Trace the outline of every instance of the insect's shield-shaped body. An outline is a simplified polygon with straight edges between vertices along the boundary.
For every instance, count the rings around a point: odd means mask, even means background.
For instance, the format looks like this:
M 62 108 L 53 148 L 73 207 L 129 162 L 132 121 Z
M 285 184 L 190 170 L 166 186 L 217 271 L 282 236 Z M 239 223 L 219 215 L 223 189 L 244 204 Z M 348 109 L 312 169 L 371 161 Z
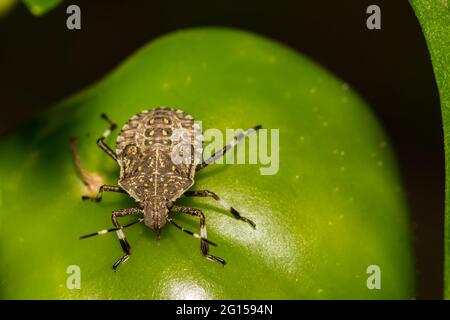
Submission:
M 189 115 L 182 111 L 169 108 L 158 108 L 151 110 L 146 110 L 131 118 L 123 127 L 117 139 L 116 150 L 117 158 L 120 168 L 120 174 L 119 185 L 136 200 L 144 211 L 144 221 L 147 226 L 158 231 L 166 224 L 168 217 L 168 212 L 174 201 L 192 186 L 197 164 L 201 162 L 202 152 L 202 138 L 201 126 Z
M 97 141 L 97 145 L 108 155 L 119 164 L 120 172 L 119 185 L 102 185 L 95 197 L 83 196 L 84 201 L 90 199 L 97 202 L 101 201 L 104 191 L 126 193 L 137 201 L 139 207 L 127 208 L 113 211 L 111 217 L 114 228 L 97 231 L 80 237 L 82 239 L 115 231 L 125 254 L 113 264 L 114 271 L 131 256 L 131 247 L 127 240 L 123 229 L 144 221 L 149 228 L 156 230 L 159 239 L 159 231 L 168 221 L 180 230 L 200 239 L 200 247 L 202 255 L 208 259 L 225 265 L 226 261 L 221 258 L 210 254 L 208 244 L 216 245 L 208 240 L 205 216 L 200 209 L 177 205 L 175 201 L 183 195 L 190 197 L 211 197 L 219 203 L 236 218 L 255 227 L 255 223 L 249 219 L 240 215 L 238 211 L 229 205 L 216 194 L 209 190 L 188 190 L 194 183 L 194 178 L 196 173 L 223 156 L 225 152 L 234 146 L 246 136 L 262 127 L 256 126 L 234 137 L 234 140 L 206 159 L 202 159 L 203 153 L 203 138 L 200 124 L 194 121 L 190 115 L 182 111 L 169 108 L 158 108 L 150 110 L 146 110 L 132 117 L 123 127 L 117 139 L 115 153 L 104 141 L 117 126 L 103 113 L 102 118 L 108 122 L 110 126 Z M 200 223 L 200 233 L 195 233 L 177 224 L 169 215 L 170 210 L 197 217 Z M 133 215 L 141 215 L 145 215 L 130 223 L 122 226 L 117 219 Z M 75 144 L 73 144 L 75 163 L 77 158 Z

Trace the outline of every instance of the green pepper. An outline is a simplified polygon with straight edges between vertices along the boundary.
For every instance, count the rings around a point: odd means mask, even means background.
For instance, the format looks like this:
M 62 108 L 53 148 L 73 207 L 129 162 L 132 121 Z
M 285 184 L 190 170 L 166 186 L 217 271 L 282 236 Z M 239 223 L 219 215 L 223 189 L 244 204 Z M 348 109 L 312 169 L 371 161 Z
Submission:
M 176 32 L 156 40 L 138 51 L 97 84 L 57 105 L 0 141 L 0 223 L 0 294 L 3 299 L 179 299 L 183 298 L 216 299 L 341 299 L 348 298 L 387 299 L 407 299 L 415 296 L 415 279 L 409 218 L 403 189 L 388 139 L 368 106 L 349 86 L 304 56 L 275 42 L 243 31 L 215 28 L 202 28 Z M 198 173 L 192 190 L 207 189 L 214 192 L 256 223 L 256 229 L 234 218 L 211 198 L 180 199 L 178 203 L 202 209 L 205 213 L 209 239 L 219 245 L 210 252 L 227 260 L 225 267 L 201 257 L 198 240 L 169 225 L 162 230 L 160 240 L 156 240 L 155 233 L 141 224 L 125 229 L 133 251 L 130 259 L 115 272 L 110 267 L 123 254 L 116 235 L 112 233 L 83 240 L 77 238 L 84 234 L 111 227 L 111 211 L 136 206 L 126 194 L 105 193 L 102 203 L 84 202 L 80 199 L 87 190 L 77 175 L 71 155 L 69 138 L 77 135 L 80 160 L 87 169 L 108 184 L 117 184 L 119 173 L 118 165 L 97 147 L 95 141 L 108 126 L 99 116 L 104 112 L 120 126 L 136 113 L 160 106 L 168 106 L 184 110 L 202 122 L 203 129 L 249 128 L 258 124 L 269 130 L 279 129 L 279 147 L 270 158 L 280 160 L 275 174 L 262 174 L 261 169 L 270 165 L 259 161 L 255 164 L 214 164 Z M 174 221 L 193 231 L 198 231 L 198 219 L 174 214 Z M 115 133 L 106 141 L 114 148 Z M 379 289 L 371 286 L 375 276 L 379 281 Z M 243 143 L 235 148 L 247 150 L 249 144 Z M 73 285 L 74 277 L 79 278 L 79 288 Z

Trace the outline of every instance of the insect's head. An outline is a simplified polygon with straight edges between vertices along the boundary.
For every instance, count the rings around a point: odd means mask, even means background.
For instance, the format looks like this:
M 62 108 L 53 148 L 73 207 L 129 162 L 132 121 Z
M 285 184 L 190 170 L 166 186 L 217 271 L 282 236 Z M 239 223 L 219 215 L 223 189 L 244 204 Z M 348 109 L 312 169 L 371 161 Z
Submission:
M 159 238 L 160 229 L 164 227 L 168 220 L 169 207 L 166 199 L 162 197 L 151 197 L 146 199 L 143 205 L 144 215 L 144 222 L 146 226 L 156 231 L 157 235 L 157 238 Z

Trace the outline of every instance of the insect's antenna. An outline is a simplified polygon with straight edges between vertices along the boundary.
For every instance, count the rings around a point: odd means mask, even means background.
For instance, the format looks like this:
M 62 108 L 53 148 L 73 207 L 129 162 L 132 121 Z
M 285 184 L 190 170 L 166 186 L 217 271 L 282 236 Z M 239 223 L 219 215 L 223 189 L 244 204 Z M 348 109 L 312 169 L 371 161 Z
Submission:
M 138 223 L 140 223 L 145 220 L 142 218 L 122 226 L 118 228 L 114 228 L 101 230 L 97 232 L 85 235 L 79 237 L 79 239 L 83 239 L 91 237 L 98 235 L 102 235 L 107 233 L 116 231 L 129 227 Z
M 167 220 L 180 230 L 187 233 L 196 238 L 201 239 L 210 244 L 214 246 L 218 246 L 215 243 L 205 238 L 203 238 L 198 234 L 186 229 L 182 227 L 176 223 L 171 219 L 169 219 Z

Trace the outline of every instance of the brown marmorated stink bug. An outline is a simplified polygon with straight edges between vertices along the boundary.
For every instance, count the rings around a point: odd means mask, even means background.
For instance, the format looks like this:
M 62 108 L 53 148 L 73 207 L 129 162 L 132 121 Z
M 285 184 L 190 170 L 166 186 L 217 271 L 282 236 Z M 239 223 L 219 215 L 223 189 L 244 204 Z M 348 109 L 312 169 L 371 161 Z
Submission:
M 113 264 L 114 271 L 119 265 L 127 260 L 131 253 L 131 247 L 126 238 L 123 229 L 143 221 L 147 227 L 156 231 L 158 239 L 160 230 L 168 221 L 177 228 L 195 237 L 200 239 L 201 254 L 210 260 L 225 264 L 225 259 L 208 254 L 208 244 L 216 245 L 207 239 L 205 217 L 202 211 L 198 209 L 176 205 L 175 201 L 182 196 L 193 197 L 211 197 L 217 201 L 236 218 L 248 223 L 255 228 L 254 222 L 242 216 L 234 209 L 213 192 L 206 190 L 188 190 L 194 183 L 195 174 L 221 157 L 246 136 L 262 127 L 256 126 L 237 135 L 233 141 L 207 159 L 201 162 L 202 148 L 201 129 L 191 116 L 183 111 L 170 108 L 157 108 L 150 110 L 146 110 L 132 117 L 123 127 L 117 138 L 115 153 L 104 141 L 117 126 L 106 115 L 102 114 L 102 118 L 109 122 L 110 126 L 97 141 L 98 146 L 120 165 L 120 175 L 118 186 L 102 185 L 99 189 L 96 197 L 82 196 L 83 200 L 101 201 L 103 192 L 118 192 L 127 194 L 136 200 L 137 207 L 118 210 L 112 213 L 112 220 L 114 228 L 100 231 L 80 237 L 82 239 L 115 231 L 125 254 Z M 185 229 L 176 223 L 171 217 L 170 212 L 182 213 L 198 217 L 200 221 L 200 235 Z M 118 218 L 131 215 L 140 215 L 136 221 L 123 225 L 119 225 Z M 189 156 L 183 158 L 183 152 Z M 174 156 L 180 156 L 176 162 Z

